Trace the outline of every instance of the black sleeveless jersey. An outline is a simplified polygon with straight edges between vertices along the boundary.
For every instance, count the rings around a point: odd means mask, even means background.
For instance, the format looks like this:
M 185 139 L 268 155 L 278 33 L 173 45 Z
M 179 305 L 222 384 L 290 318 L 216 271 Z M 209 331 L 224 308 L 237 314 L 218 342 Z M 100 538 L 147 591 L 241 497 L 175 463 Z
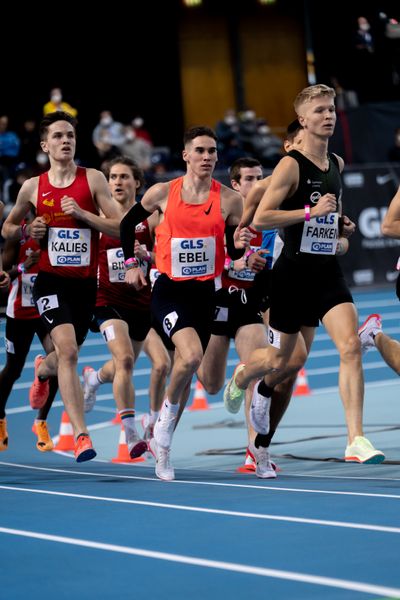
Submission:
M 283 210 L 289 210 L 304 209 L 304 205 L 310 205 L 311 208 L 317 203 L 320 197 L 327 193 L 335 194 L 337 200 L 336 205 L 336 211 L 338 211 L 338 202 L 341 196 L 342 188 L 338 159 L 334 154 L 328 153 L 329 166 L 326 172 L 320 169 L 300 152 L 296 150 L 292 150 L 287 154 L 298 162 L 299 166 L 299 184 L 297 189 L 293 196 L 284 200 L 280 207 Z M 300 252 L 300 248 L 304 222 L 302 222 L 284 228 L 284 246 L 282 251 L 284 255 L 291 259 L 301 263 L 322 264 L 336 259 L 334 255 L 325 255 L 311 254 Z

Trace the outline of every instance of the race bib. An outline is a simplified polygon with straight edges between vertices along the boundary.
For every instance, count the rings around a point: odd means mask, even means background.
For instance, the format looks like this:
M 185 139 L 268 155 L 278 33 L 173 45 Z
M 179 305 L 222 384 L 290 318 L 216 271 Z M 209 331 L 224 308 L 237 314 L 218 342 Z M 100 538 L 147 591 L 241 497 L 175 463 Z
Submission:
M 48 253 L 51 266 L 72 267 L 79 267 L 90 265 L 91 245 L 91 229 L 67 228 L 50 227 L 48 238 Z
M 35 305 L 32 295 L 32 290 L 35 280 L 37 276 L 37 272 L 33 274 L 22 274 L 21 281 L 21 303 L 22 307 L 31 307 Z
M 109 276 L 109 280 L 111 283 L 124 282 L 126 270 L 124 260 L 124 256 L 122 248 L 112 248 L 107 250 L 107 260 Z M 147 275 L 149 266 L 149 262 L 144 260 L 139 259 L 139 265 L 143 272 L 145 277 Z M 141 246 L 145 249 L 146 249 L 146 246 Z
M 339 217 L 338 213 L 331 213 L 322 217 L 314 217 L 304 222 L 300 250 L 301 252 L 320 255 L 334 255 L 336 251 L 338 236 L 338 221 Z
M 195 277 L 215 274 L 215 260 L 216 242 L 214 237 L 205 237 L 203 238 L 171 238 L 171 268 L 172 276 L 176 278 Z

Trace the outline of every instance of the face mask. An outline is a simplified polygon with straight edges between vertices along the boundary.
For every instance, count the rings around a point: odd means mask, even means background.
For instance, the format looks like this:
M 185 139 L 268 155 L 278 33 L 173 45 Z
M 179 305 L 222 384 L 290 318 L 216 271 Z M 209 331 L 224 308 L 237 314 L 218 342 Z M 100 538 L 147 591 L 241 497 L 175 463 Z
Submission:
M 365 23 L 366 24 L 361 24 L 359 28 L 361 28 L 359 29 L 366 32 L 370 30 L 370 25 Z
M 258 128 L 258 133 L 262 135 L 266 135 L 270 133 L 270 127 L 266 125 L 263 125 Z
M 142 127 L 144 122 L 142 118 L 138 117 L 134 119 L 132 123 L 135 128 L 140 128 Z
M 46 153 L 42 152 L 39 152 L 36 157 L 36 159 L 37 163 L 41 166 L 45 166 L 48 162 L 48 158 Z
M 126 137 L 125 135 L 127 141 L 131 141 L 135 139 L 136 137 L 135 131 L 131 130 L 126 133 Z
M 233 116 L 227 116 L 226 118 L 225 116 L 224 122 L 229 126 L 234 125 L 237 121 L 235 117 Z
M 245 111 L 245 113 L 243 115 L 244 120 L 250 121 L 255 119 L 255 113 L 256 112 L 248 110 L 250 111 Z
M 396 137 L 396 143 L 400 145 L 400 135 L 399 135 L 397 136 Z
M 53 94 L 51 97 L 51 101 L 56 104 L 59 104 L 57 103 L 61 102 L 62 98 L 61 94 Z
M 100 121 L 100 124 L 105 127 L 108 127 L 112 122 L 112 118 L 108 116 L 107 117 L 103 117 Z

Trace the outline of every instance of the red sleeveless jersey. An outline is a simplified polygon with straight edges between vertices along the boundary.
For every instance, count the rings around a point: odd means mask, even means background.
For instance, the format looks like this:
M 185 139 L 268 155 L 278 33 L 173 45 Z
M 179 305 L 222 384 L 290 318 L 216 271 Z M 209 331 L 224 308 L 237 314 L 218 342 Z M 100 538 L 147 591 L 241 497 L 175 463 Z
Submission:
M 156 229 L 156 241 L 157 245 L 156 258 L 157 269 L 173 280 L 180 281 L 192 279 L 201 280 L 213 279 L 221 274 L 224 263 L 224 239 L 225 223 L 221 214 L 221 203 L 220 196 L 221 184 L 213 179 L 208 199 L 203 204 L 192 204 L 184 202 L 181 197 L 183 177 L 171 180 L 166 208 L 163 221 Z
M 39 314 L 34 303 L 32 296 L 32 290 L 35 279 L 39 269 L 39 262 L 30 267 L 26 273 L 19 273 L 17 277 L 11 282 L 11 287 L 8 298 L 6 313 L 8 317 L 19 319 L 30 319 L 39 318 Z M 37 241 L 30 238 L 19 246 L 18 264 L 24 262 L 31 252 L 39 250 L 39 245 Z
M 137 291 L 133 286 L 129 285 L 124 282 L 125 272 L 124 257 L 120 241 L 118 239 L 102 234 L 100 238 L 99 249 L 98 288 L 96 302 L 96 306 L 105 306 L 109 305 L 132 309 L 144 310 L 149 308 L 150 302 L 151 289 L 149 273 L 150 273 L 151 262 L 140 260 L 139 264 L 144 273 L 148 285 L 141 290 Z M 139 243 L 149 249 L 152 247 L 152 241 L 147 220 L 137 225 L 135 229 L 135 236 Z
M 88 182 L 85 168 L 77 167 L 76 177 L 72 184 L 64 188 L 57 188 L 51 185 L 47 173 L 40 175 L 39 180 L 36 215 L 44 218 L 48 226 L 48 231 L 46 237 L 41 243 L 42 250 L 39 265 L 39 270 L 70 278 L 87 278 L 96 277 L 98 260 L 98 243 L 99 233 L 85 223 L 65 214 L 61 208 L 61 200 L 65 195 L 73 198 L 81 208 L 95 214 L 99 214 L 93 199 Z

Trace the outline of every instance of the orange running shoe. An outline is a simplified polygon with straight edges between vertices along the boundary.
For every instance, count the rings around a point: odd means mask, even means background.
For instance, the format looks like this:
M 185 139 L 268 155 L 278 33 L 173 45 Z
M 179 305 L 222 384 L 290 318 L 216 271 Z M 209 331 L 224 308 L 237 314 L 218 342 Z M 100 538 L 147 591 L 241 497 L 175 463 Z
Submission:
M 77 439 L 75 443 L 75 449 L 74 451 L 76 462 L 83 462 L 88 461 L 94 458 L 97 454 L 93 447 L 89 434 L 80 434 Z
M 37 373 L 40 365 L 45 358 L 43 355 L 39 355 L 35 357 L 34 366 L 34 373 L 35 377 L 30 389 L 29 394 L 29 398 L 30 404 L 32 409 L 39 409 L 43 407 L 47 400 L 49 395 L 49 381 L 47 380 L 42 381 L 38 379 Z
M 38 436 L 38 440 L 36 446 L 39 451 L 44 452 L 53 450 L 54 446 L 52 439 L 49 433 L 46 421 L 40 420 L 35 422 L 36 435 Z
M 4 451 L 8 449 L 8 440 L 7 423 L 6 418 L 2 418 L 4 419 L 0 419 L 0 451 Z

